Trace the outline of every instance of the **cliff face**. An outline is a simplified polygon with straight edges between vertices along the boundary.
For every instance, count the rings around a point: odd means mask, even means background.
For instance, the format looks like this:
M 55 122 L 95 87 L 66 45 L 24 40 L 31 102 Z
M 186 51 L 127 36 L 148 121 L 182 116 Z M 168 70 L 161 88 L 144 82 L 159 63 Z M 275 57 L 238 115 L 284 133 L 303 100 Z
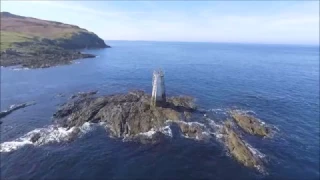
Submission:
M 20 65 L 31 68 L 47 67 L 64 64 L 70 64 L 73 59 L 96 57 L 93 55 L 83 54 L 74 50 L 86 48 L 106 48 L 110 47 L 99 37 L 93 33 L 74 25 L 71 25 L 58 22 L 41 20 L 29 17 L 18 16 L 7 12 L 1 12 L 1 24 L 0 28 L 1 32 L 1 66 L 5 66 Z
M 104 41 L 95 34 L 87 32 L 77 32 L 79 33 L 75 33 L 69 38 L 61 38 L 57 40 L 56 41 L 56 45 L 63 48 L 70 49 L 74 49 L 93 48 L 106 48 L 111 46 L 106 45 Z

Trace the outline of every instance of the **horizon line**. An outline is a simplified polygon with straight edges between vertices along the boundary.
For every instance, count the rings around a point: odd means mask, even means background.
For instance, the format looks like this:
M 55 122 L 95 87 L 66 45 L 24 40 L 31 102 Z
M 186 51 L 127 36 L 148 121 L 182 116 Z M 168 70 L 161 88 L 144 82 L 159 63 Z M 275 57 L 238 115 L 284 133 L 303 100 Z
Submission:
M 256 45 L 290 45 L 310 46 L 320 46 L 320 39 L 319 42 L 316 44 L 307 44 L 287 43 L 276 43 L 252 42 L 230 42 L 212 41 L 187 41 L 171 40 L 173 41 L 167 40 L 130 40 L 112 39 L 102 39 L 105 41 L 120 41 L 145 42 L 168 42 L 185 43 L 205 43 L 222 44 L 236 44 L 251 45 L 249 44 Z

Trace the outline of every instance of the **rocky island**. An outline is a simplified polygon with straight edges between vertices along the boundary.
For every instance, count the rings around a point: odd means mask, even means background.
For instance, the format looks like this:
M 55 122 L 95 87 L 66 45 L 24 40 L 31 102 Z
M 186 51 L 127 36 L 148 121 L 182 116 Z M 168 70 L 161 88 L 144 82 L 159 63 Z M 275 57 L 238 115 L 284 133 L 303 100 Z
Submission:
M 1 59 L 0 64 L 5 67 L 8 66 L 20 65 L 29 68 L 43 68 L 65 64 L 70 64 L 73 60 L 81 58 L 92 58 L 96 55 L 88 54 L 79 53 L 79 49 L 88 48 L 107 48 L 111 46 L 106 45 L 104 41 L 95 34 L 77 26 L 51 21 L 42 20 L 34 18 L 15 15 L 8 12 L 1 12 Z
M 186 121 L 191 118 L 191 113 L 196 111 L 196 107 L 193 101 L 193 98 L 187 96 L 173 97 L 167 98 L 166 103 L 160 106 L 153 106 L 150 101 L 151 96 L 142 91 L 136 90 L 138 91 L 132 91 L 127 94 L 117 94 L 100 97 L 94 97 L 93 93 L 85 94 L 82 93 L 77 96 L 72 98 L 65 104 L 59 108 L 57 112 L 53 115 L 54 121 L 64 127 L 72 128 L 73 127 L 79 127 L 85 123 L 88 122 L 96 123 L 105 122 L 107 127 L 110 131 L 112 137 L 134 138 L 140 134 L 145 133 L 151 130 L 158 131 L 166 125 L 168 119 L 173 122 L 178 121 L 177 125 L 183 129 L 184 133 L 191 134 L 189 135 L 198 133 L 196 128 L 190 128 L 184 124 L 178 122 Z
M 123 139 L 125 141 L 132 141 L 142 143 L 160 143 L 168 137 L 172 137 L 176 134 L 184 137 L 206 142 L 212 138 L 214 133 L 210 132 L 207 126 L 197 121 L 206 116 L 203 111 L 198 109 L 194 101 L 193 97 L 188 96 L 166 97 L 162 72 L 155 72 L 154 71 L 153 86 L 152 96 L 140 90 L 132 91 L 125 93 L 102 96 L 96 96 L 97 91 L 85 93 L 79 93 L 74 95 L 53 114 L 53 119 L 55 123 L 72 131 L 72 137 L 76 136 L 80 131 L 80 127 L 88 122 L 102 124 L 110 135 L 110 137 Z M 249 144 L 245 142 L 241 135 L 241 131 L 254 135 L 265 136 L 271 131 L 254 117 L 237 111 L 232 111 L 228 114 L 234 121 L 230 119 L 226 120 L 218 130 L 222 135 L 223 143 L 232 156 L 239 162 L 245 166 L 263 171 L 263 160 L 252 149 Z M 32 142 L 36 142 L 39 136 L 32 137 Z
M 192 97 L 188 96 L 179 96 L 166 98 L 166 102 L 154 106 L 152 103 L 152 96 L 140 90 L 125 93 L 102 96 L 96 96 L 96 91 L 85 93 L 79 93 L 70 97 L 68 102 L 62 105 L 53 115 L 53 121 L 63 127 L 69 128 L 72 132 L 72 137 L 76 137 L 80 131 L 80 127 L 87 122 L 101 124 L 105 127 L 110 137 L 123 139 L 125 141 L 132 141 L 144 144 L 147 143 L 160 143 L 165 140 L 168 136 L 172 137 L 174 133 L 189 138 L 200 141 L 205 141 L 210 140 L 213 136 L 205 125 L 196 121 L 203 118 L 203 112 L 198 109 Z M 241 129 L 237 129 L 238 124 L 236 120 L 227 119 L 223 124 L 219 130 L 223 137 L 223 143 L 232 156 L 239 162 L 245 166 L 257 169 L 263 173 L 263 161 L 251 148 L 244 140 L 241 135 Z M 257 123 L 252 123 L 250 128 L 258 129 L 263 127 Z M 40 137 L 37 135 L 31 139 L 34 143 Z M 246 114 L 238 114 L 239 118 L 246 118 Z M 258 121 L 253 116 L 252 121 Z
M 35 130 L 30 132 L 17 142 L 23 140 L 25 144 L 39 146 L 49 143 L 60 142 L 70 142 L 81 136 L 94 126 L 104 129 L 107 136 L 125 142 L 131 142 L 143 144 L 158 144 L 172 142 L 171 139 L 179 140 L 185 138 L 203 143 L 210 143 L 216 139 L 233 158 L 244 166 L 256 169 L 260 172 L 265 173 L 264 159 L 264 155 L 250 145 L 246 140 L 246 135 L 255 136 L 257 140 L 262 140 L 270 137 L 272 129 L 259 119 L 240 110 L 235 110 L 227 111 L 226 116 L 219 123 L 215 123 L 211 114 L 207 111 L 196 105 L 193 97 L 189 96 L 175 96 L 167 97 L 164 85 L 164 76 L 161 70 L 153 73 L 153 83 L 152 95 L 140 90 L 129 91 L 128 93 L 119 93 L 101 96 L 97 95 L 98 91 L 80 92 L 70 96 L 64 104 L 60 105 L 52 117 L 54 124 L 47 129 L 45 128 Z M 14 105 L 10 106 L 7 110 L 0 112 L 0 119 L 12 113 L 17 110 L 34 104 L 34 102 Z M 18 148 L 20 145 L 13 145 L 9 143 L 0 149 L 2 151 L 8 151 Z M 56 134 L 60 135 L 56 138 L 49 138 Z M 59 98 L 65 95 L 58 94 Z

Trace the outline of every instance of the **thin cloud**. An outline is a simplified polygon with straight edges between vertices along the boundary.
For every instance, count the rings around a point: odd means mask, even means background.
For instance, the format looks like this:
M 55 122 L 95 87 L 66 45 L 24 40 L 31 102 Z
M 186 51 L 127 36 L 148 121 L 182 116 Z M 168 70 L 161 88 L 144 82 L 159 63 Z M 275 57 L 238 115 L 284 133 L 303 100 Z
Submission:
M 104 11 L 96 9 L 97 8 L 89 8 L 79 4 L 75 2 L 70 2 L 52 1 L 28 1 L 28 3 L 32 3 L 36 4 L 45 5 L 62 9 L 67 9 L 67 10 L 79 12 L 84 13 L 88 13 L 91 15 L 101 16 L 108 17 L 120 17 L 118 16 L 125 17 L 132 15 L 141 14 L 145 13 L 144 12 L 126 11 L 116 11 L 104 10 Z

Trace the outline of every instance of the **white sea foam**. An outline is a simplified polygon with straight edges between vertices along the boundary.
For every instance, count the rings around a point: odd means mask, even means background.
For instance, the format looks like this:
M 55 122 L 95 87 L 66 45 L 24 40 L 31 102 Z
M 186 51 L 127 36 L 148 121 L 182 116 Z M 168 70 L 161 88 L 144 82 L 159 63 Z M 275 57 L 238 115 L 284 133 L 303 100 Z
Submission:
M 25 67 L 23 68 L 12 68 L 12 70 L 17 71 L 25 70 L 29 70 L 30 69 Z
M 166 126 L 161 128 L 160 127 L 160 132 L 161 132 L 166 135 L 172 137 L 172 131 L 170 127 L 171 126 Z
M 215 113 L 216 114 L 221 114 L 226 115 L 229 109 L 216 108 L 214 109 L 210 109 L 207 111 Z
M 209 109 L 208 111 L 216 112 L 220 112 L 224 110 L 220 108 L 216 108 L 214 109 Z
M 172 120 L 169 120 L 165 121 L 165 124 L 176 123 L 180 123 L 190 125 L 188 126 L 194 125 L 198 125 L 204 128 L 206 126 L 204 124 L 197 122 L 188 122 L 180 121 Z
M 213 120 L 209 118 L 206 118 L 207 122 L 208 120 L 208 125 L 212 131 L 211 134 L 212 134 L 217 138 L 215 139 L 219 140 L 223 138 L 223 134 L 222 131 L 223 125 L 218 123 Z
M 57 143 L 66 141 L 70 140 L 70 136 L 76 132 L 76 128 L 74 127 L 69 129 L 52 125 L 49 126 L 44 128 L 39 128 L 29 132 L 21 137 L 16 139 L 15 140 L 1 143 L 0 148 L 0 152 L 12 152 L 10 151 L 16 150 L 26 145 L 40 146 L 43 145 L 51 143 Z M 97 124 L 94 124 L 86 122 L 80 127 L 79 128 L 80 131 L 75 135 L 79 136 L 79 137 L 93 130 L 97 127 Z M 34 143 L 31 141 L 31 137 L 39 133 L 40 134 L 40 138 Z
M 152 128 L 148 131 L 147 132 L 139 133 L 139 135 L 143 135 L 148 137 L 152 137 L 156 132 L 160 132 L 168 136 L 172 137 L 172 131 L 170 127 L 171 126 L 166 126 L 159 128 L 159 130 L 154 130 L 156 129 Z
M 218 129 L 222 128 L 222 124 L 219 124 L 217 123 L 213 120 L 209 118 L 206 118 L 206 119 L 209 123 L 209 125 L 213 128 Z
M 172 136 L 172 132 L 170 128 L 171 123 L 175 123 L 187 125 L 190 127 L 191 126 L 196 126 L 201 127 L 201 132 L 195 134 L 195 137 L 187 135 L 189 133 L 183 134 L 180 135 L 186 138 L 194 139 L 199 140 L 210 139 L 212 134 L 214 134 L 215 133 L 211 132 L 210 128 L 208 128 L 205 124 L 198 122 L 193 121 L 193 122 L 176 121 L 174 120 L 168 120 L 164 123 L 169 125 L 164 128 L 168 128 L 169 132 L 169 136 L 173 137 Z
M 214 133 L 213 133 L 217 139 L 219 139 L 223 138 L 223 134 L 221 133 L 216 132 Z
M 139 133 L 139 135 L 143 135 L 148 137 L 152 137 L 154 133 L 155 135 L 156 132 L 153 128 L 149 130 L 149 131 L 141 133 Z
M 266 155 L 260 152 L 260 151 L 255 148 L 254 148 L 248 143 L 244 141 L 245 144 L 254 156 L 258 156 L 260 158 L 264 158 L 265 156 Z
M 249 113 L 256 115 L 256 112 L 252 110 L 248 110 L 239 109 L 235 110 L 232 110 L 238 113 L 245 114 L 251 114 Z

